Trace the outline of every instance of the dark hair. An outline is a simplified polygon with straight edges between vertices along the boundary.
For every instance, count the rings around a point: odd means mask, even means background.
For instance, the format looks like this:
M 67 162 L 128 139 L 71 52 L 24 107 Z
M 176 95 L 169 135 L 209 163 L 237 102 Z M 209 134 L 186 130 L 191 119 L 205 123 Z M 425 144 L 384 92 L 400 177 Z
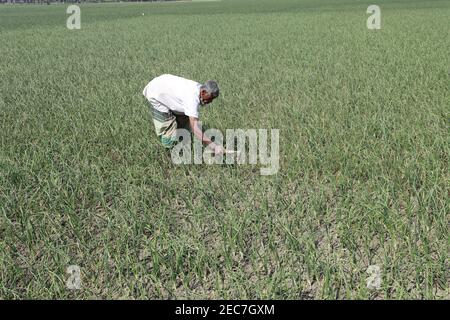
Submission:
M 201 89 L 206 91 L 208 94 L 214 98 L 218 97 L 219 95 L 219 88 L 217 82 L 213 80 L 207 80 L 201 87 Z

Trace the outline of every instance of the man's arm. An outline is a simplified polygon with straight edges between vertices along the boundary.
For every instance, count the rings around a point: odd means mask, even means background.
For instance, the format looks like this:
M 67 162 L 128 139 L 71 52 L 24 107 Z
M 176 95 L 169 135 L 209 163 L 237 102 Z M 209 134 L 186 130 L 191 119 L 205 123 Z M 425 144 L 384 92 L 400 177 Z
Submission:
M 199 126 L 198 123 L 198 119 L 194 117 L 189 117 L 189 124 L 192 131 L 197 138 L 203 143 L 211 148 L 216 154 L 220 153 L 224 153 L 225 149 L 221 146 L 215 144 L 209 137 L 204 134 L 202 130 Z

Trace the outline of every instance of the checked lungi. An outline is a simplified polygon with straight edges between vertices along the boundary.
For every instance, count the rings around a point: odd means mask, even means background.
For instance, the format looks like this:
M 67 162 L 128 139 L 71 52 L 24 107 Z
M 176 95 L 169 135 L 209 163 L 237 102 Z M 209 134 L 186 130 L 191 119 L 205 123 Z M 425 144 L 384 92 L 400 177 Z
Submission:
M 189 123 L 189 117 L 183 114 L 177 114 L 169 110 L 166 112 L 162 112 L 156 109 L 154 106 L 157 102 L 150 101 L 151 105 L 150 110 L 155 128 L 156 133 L 162 144 L 166 148 L 172 148 L 178 141 L 178 137 L 176 133 L 176 130 L 181 128 L 185 129 L 190 130 Z

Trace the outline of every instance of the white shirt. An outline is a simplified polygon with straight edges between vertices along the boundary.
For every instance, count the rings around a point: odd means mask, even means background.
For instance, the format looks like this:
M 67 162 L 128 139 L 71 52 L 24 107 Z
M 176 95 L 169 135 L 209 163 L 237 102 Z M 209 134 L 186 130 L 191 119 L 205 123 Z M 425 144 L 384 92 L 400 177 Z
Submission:
M 168 74 L 164 74 L 151 80 L 143 90 L 143 94 L 158 111 L 167 112 L 170 110 L 177 114 L 185 114 L 186 116 L 198 118 L 199 114 L 200 99 L 199 97 L 201 84 L 184 78 Z

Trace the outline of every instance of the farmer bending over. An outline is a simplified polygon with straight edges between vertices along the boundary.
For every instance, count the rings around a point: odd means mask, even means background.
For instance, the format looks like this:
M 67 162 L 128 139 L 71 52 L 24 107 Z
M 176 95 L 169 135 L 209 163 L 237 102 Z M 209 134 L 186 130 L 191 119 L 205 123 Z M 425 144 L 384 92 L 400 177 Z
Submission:
M 197 82 L 180 77 L 168 74 L 164 74 L 151 80 L 143 90 L 143 94 L 152 106 L 151 110 L 156 132 L 165 148 L 172 148 L 178 141 L 176 130 L 178 128 L 190 129 L 199 140 L 211 147 L 215 154 L 221 154 L 226 151 L 223 147 L 212 142 L 210 138 L 205 135 L 198 124 L 200 106 L 204 106 L 210 103 L 219 96 L 219 89 L 216 81 L 208 80 L 204 85 Z

